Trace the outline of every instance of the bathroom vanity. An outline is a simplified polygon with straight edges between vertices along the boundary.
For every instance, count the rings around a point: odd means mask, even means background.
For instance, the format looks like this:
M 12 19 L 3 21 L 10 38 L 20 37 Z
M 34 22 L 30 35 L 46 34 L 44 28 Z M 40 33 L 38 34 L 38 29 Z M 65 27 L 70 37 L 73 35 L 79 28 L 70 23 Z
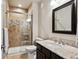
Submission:
M 65 58 L 61 57 L 53 52 L 49 50 L 41 45 L 37 43 L 37 59 L 63 59 Z
M 36 41 L 37 51 L 37 59 L 74 59 L 78 58 L 74 56 L 77 56 L 77 49 L 75 48 L 76 49 L 65 46 L 62 46 L 57 44 L 50 40 L 45 40 L 41 41 Z M 69 50 L 71 50 L 72 48 L 72 51 Z M 71 49 L 69 49 L 69 48 L 70 48 Z

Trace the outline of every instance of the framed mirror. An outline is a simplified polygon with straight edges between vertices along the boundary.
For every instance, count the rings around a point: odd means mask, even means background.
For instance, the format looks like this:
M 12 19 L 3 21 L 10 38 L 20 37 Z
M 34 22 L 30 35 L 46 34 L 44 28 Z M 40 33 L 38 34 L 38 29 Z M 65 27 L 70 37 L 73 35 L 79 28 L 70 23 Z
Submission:
M 75 1 L 71 1 L 67 3 L 58 7 L 59 8 L 55 8 L 53 11 L 52 17 L 53 21 L 53 29 L 52 29 L 54 33 L 59 33 L 72 34 L 76 34 L 76 25 L 77 27 L 76 23 L 77 24 L 76 20 L 77 22 L 77 18 L 76 15 L 77 17 L 76 12 L 76 8 L 74 2 Z

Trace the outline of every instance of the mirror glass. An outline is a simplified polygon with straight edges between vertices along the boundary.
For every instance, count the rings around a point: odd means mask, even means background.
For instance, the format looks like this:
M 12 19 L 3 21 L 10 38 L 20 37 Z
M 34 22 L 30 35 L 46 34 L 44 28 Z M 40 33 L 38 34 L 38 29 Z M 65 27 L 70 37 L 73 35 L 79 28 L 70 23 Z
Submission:
M 55 14 L 55 30 L 64 31 L 71 31 L 71 11 L 72 5 L 70 5 L 66 7 L 56 11 Z

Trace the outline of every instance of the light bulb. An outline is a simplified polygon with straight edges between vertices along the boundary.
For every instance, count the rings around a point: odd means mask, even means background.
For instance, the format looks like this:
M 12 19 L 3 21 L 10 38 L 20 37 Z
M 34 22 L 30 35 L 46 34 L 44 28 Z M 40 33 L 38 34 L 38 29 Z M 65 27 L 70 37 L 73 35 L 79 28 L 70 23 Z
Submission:
M 22 7 L 22 5 L 20 4 L 17 6 Z
M 57 5 L 56 1 L 52 0 L 50 3 L 51 6 L 55 5 L 56 3 Z

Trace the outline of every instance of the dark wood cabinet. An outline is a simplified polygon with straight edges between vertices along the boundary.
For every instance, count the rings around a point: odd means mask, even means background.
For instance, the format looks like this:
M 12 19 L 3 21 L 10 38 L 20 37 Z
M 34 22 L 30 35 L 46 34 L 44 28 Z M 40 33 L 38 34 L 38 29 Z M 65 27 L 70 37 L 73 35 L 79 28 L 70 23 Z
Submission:
M 36 42 L 37 49 L 36 53 L 37 51 L 37 59 L 65 59 L 61 57 L 55 53 L 49 50 L 41 45 L 37 43 Z
M 37 59 L 45 59 L 45 55 L 41 52 L 38 50 L 37 51 Z
M 54 53 L 51 53 L 51 58 L 49 59 L 65 59 L 63 58 L 58 55 Z

